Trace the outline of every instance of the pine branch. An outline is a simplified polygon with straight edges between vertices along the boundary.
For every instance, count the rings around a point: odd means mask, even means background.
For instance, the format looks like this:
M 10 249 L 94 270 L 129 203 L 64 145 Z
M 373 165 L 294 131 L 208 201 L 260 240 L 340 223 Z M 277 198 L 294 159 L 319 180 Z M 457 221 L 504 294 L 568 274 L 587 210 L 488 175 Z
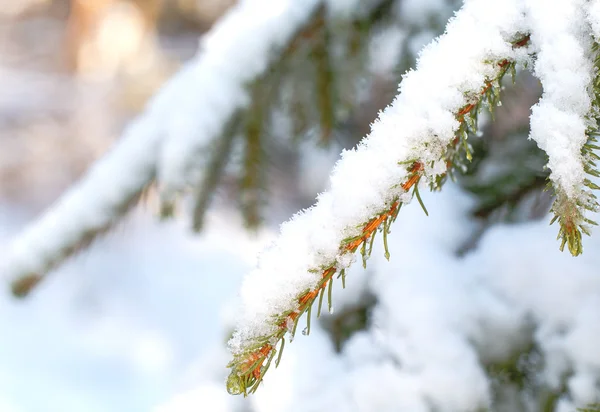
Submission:
M 590 42 L 586 25 L 569 23 L 574 20 L 584 22 L 590 2 L 574 1 L 560 10 L 563 12 L 548 16 L 544 2 L 532 2 L 528 10 L 532 23 L 532 46 L 536 54 L 534 66 L 535 74 L 541 81 L 544 91 L 539 103 L 532 108 L 530 137 L 548 154 L 548 166 L 551 171 L 549 185 L 554 191 L 556 198 L 551 210 L 554 214 L 551 224 L 558 221 L 560 227 L 558 235 L 561 252 L 566 245 L 573 256 L 579 256 L 583 251 L 582 234 L 590 235 L 590 226 L 597 224 L 586 217 L 586 213 L 597 211 L 599 205 L 592 191 L 599 187 L 584 175 L 600 177 L 600 173 L 596 168 L 595 161 L 598 157 L 594 152 L 597 132 L 598 110 L 598 47 Z M 574 51 L 569 59 L 556 60 L 556 41 L 569 43 Z M 576 80 L 568 84 L 563 79 L 572 77 Z
M 591 179 L 600 177 L 600 173 L 596 163 L 600 158 L 595 152 L 599 148 L 598 143 L 599 130 L 598 126 L 600 119 L 600 47 L 598 43 L 594 43 L 592 49 L 594 56 L 595 77 L 592 84 L 592 109 L 588 117 L 589 125 L 586 131 L 587 140 L 581 149 L 581 156 L 583 163 L 583 171 L 591 177 L 584 179 L 580 194 L 576 197 L 567 195 L 562 189 L 556 188 L 550 183 L 548 187 L 554 188 L 556 199 L 550 212 L 555 213 L 550 225 L 558 221 L 560 227 L 557 239 L 561 240 L 560 249 L 562 252 L 566 244 L 572 256 L 579 256 L 583 251 L 582 234 L 591 235 L 591 227 L 598 223 L 586 217 L 586 213 L 599 211 L 600 205 L 595 194 L 591 191 L 600 189 Z
M 158 126 L 150 117 L 143 117 L 126 130 L 125 134 L 115 147 L 100 161 L 93 167 L 81 181 L 54 204 L 43 216 L 28 227 L 12 243 L 3 260 L 2 273 L 12 280 L 12 292 L 19 297 L 24 297 L 42 280 L 47 273 L 59 265 L 66 259 L 86 247 L 102 234 L 106 232 L 137 203 L 144 191 L 152 182 L 155 172 L 154 165 L 158 152 L 159 137 L 157 132 Z
M 309 268 L 308 272 L 319 277 L 315 285 L 303 291 L 291 302 L 286 310 L 271 314 L 266 329 L 269 333 L 254 333 L 249 330 L 238 330 L 230 343 L 233 350 L 233 359 L 227 366 L 232 369 L 226 386 L 230 394 L 246 394 L 255 392 L 274 358 L 277 356 L 276 365 L 280 361 L 286 334 L 290 333 L 290 341 L 294 337 L 300 317 L 307 312 L 307 326 L 302 332 L 308 335 L 310 328 L 311 307 L 319 296 L 318 314 L 320 314 L 323 297 L 327 289 L 330 309 L 333 277 L 336 273 L 344 282 L 346 266 L 351 263 L 353 254 L 360 248 L 364 266 L 371 252 L 373 241 L 378 230 L 382 232 L 386 256 L 388 258 L 387 237 L 391 224 L 395 219 L 402 205 L 415 196 L 427 214 L 418 192 L 419 182 L 424 179 L 430 182 L 432 189 L 439 189 L 444 182 L 447 175 L 446 171 L 440 171 L 440 159 L 445 167 L 457 168 L 462 155 L 469 157 L 470 150 L 467 140 L 469 131 L 475 131 L 477 114 L 483 105 L 484 99 L 491 110 L 498 103 L 500 82 L 505 73 L 514 68 L 514 62 L 511 57 L 499 60 L 486 61 L 486 65 L 495 75 L 486 80 L 476 93 L 464 93 L 465 104 L 456 111 L 454 115 L 458 125 L 454 139 L 439 154 L 439 158 L 428 158 L 422 155 L 398 162 L 406 171 L 403 182 L 387 190 L 390 200 L 385 202 L 382 210 L 366 222 L 358 225 L 360 229 L 357 234 L 347 237 L 340 242 L 335 260 L 322 266 Z M 431 148 L 436 142 L 437 135 L 430 141 L 425 141 L 413 151 L 420 154 L 436 152 Z M 529 36 L 522 36 L 512 44 L 515 49 L 527 44 Z M 382 123 L 386 112 L 384 111 L 380 118 Z M 361 146 L 363 151 L 368 143 Z
M 181 183 L 181 178 L 196 187 L 202 186 L 202 176 L 197 176 L 197 160 L 216 135 L 221 134 L 227 123 L 247 102 L 246 86 L 267 71 L 271 59 L 281 53 L 291 53 L 298 40 L 297 32 L 305 33 L 302 28 L 320 4 L 321 0 L 287 1 L 279 8 L 280 12 L 256 23 L 256 14 L 262 11 L 263 3 L 244 2 L 237 5 L 205 36 L 203 46 L 195 59 L 188 63 L 164 86 L 145 111 L 127 130 L 111 152 L 95 164 L 89 173 L 38 220 L 34 222 L 13 243 L 2 263 L 2 273 L 12 281 L 14 293 L 24 296 L 51 270 L 95 239 L 98 235 L 107 231 L 134 205 L 142 192 L 155 178 L 160 182 L 162 203 L 161 214 L 167 216 L 173 213 L 175 194 Z M 247 41 L 252 41 L 252 47 L 240 54 L 240 48 L 245 46 Z M 202 215 L 200 203 L 197 212 L 198 217 Z M 241 63 L 245 70 L 238 70 Z

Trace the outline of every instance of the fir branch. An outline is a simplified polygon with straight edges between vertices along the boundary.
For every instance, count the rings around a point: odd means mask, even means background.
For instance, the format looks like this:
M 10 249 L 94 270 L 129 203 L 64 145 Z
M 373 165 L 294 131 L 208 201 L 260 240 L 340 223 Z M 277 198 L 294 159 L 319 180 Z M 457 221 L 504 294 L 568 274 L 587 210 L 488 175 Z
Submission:
M 188 177 L 180 168 L 188 170 L 188 161 L 197 160 L 199 154 L 213 138 L 212 131 L 219 133 L 245 103 L 244 86 L 262 75 L 269 66 L 252 64 L 253 70 L 231 70 L 241 63 L 237 60 L 240 43 L 230 40 L 234 34 L 239 39 L 252 36 L 254 54 L 243 54 L 253 62 L 258 59 L 271 60 L 273 54 L 286 56 L 294 50 L 306 35 L 305 24 L 311 27 L 311 18 L 320 4 L 321 0 L 311 0 L 300 4 L 288 1 L 277 18 L 295 16 L 268 36 L 256 37 L 256 24 L 247 25 L 248 15 L 257 12 L 252 2 L 236 5 L 205 37 L 212 40 L 208 49 L 204 47 L 196 58 L 184 66 L 161 90 L 148 106 L 144 113 L 131 123 L 113 149 L 93 166 L 86 176 L 15 240 L 1 262 L 3 275 L 12 280 L 14 293 L 24 297 L 50 271 L 72 255 L 85 248 L 99 235 L 111 229 L 138 200 L 144 189 L 152 183 L 155 177 L 166 187 L 161 194 L 161 216 L 166 217 L 173 213 L 175 187 Z M 204 199 L 198 194 L 197 215 L 201 217 Z M 220 81 L 225 87 L 204 87 L 205 82 Z M 222 89 L 230 91 L 236 98 L 224 99 Z M 267 21 L 262 28 L 273 29 L 272 21 Z M 191 182 L 197 187 L 207 184 L 200 180 Z M 193 142 L 187 150 L 181 147 Z M 204 182 L 212 180 L 210 175 Z M 240 32 L 242 26 L 247 32 Z
M 549 183 L 548 187 L 552 187 L 555 191 L 556 199 L 553 204 L 551 210 L 554 214 L 550 224 L 558 222 L 560 227 L 557 238 L 561 242 L 559 248 L 563 252 L 565 245 L 573 256 L 579 256 L 583 251 L 582 234 L 591 236 L 591 227 L 598 223 L 586 217 L 586 213 L 598 212 L 600 205 L 595 194 L 591 191 L 600 189 L 591 179 L 600 177 L 600 173 L 596 163 L 600 158 L 594 151 L 600 148 L 598 144 L 600 113 L 600 47 L 598 43 L 593 43 L 592 50 L 594 57 L 595 77 L 592 82 L 591 98 L 592 108 L 588 117 L 588 127 L 586 131 L 587 140 L 581 149 L 581 156 L 583 163 L 583 171 L 591 177 L 584 179 L 580 194 L 575 197 L 567 195 L 563 190 Z
M 305 312 L 310 312 L 313 303 L 319 295 L 319 315 L 324 289 L 328 289 L 329 308 L 331 309 L 331 290 L 335 273 L 343 271 L 340 276 L 345 276 L 345 268 L 338 265 L 339 259 L 323 267 L 310 269 L 314 273 L 320 273 L 320 280 L 315 287 L 302 292 L 295 300 L 294 309 L 275 315 L 271 321 L 274 326 L 272 334 L 257 337 L 241 350 L 234 353 L 233 359 L 228 365 L 231 371 L 227 381 L 227 389 L 230 394 L 245 394 L 254 393 L 258 388 L 272 360 L 277 354 L 276 344 L 289 332 L 292 340 L 300 318 Z M 389 256 L 386 240 L 390 225 L 396 218 L 406 199 L 406 194 L 413 190 L 425 212 L 427 212 L 418 194 L 418 184 L 427 173 L 426 168 L 427 161 L 419 158 L 399 162 L 400 165 L 408 165 L 406 179 L 398 186 L 399 192 L 382 211 L 365 223 L 359 225 L 360 229 L 358 234 L 342 240 L 339 246 L 338 257 L 352 255 L 360 248 L 364 266 L 369 256 L 373 240 L 378 230 L 382 231 L 387 258 Z M 477 112 L 482 108 L 481 101 L 486 100 L 491 111 L 498 102 L 501 78 L 515 65 L 513 60 L 503 59 L 498 62 L 488 62 L 492 67 L 496 67 L 496 77 L 485 81 L 480 91 L 466 104 L 457 111 L 455 117 L 459 123 L 457 134 L 451 144 L 442 155 L 448 167 L 457 167 L 458 159 L 462 154 L 468 157 L 469 147 L 466 141 L 469 131 L 475 132 Z M 443 174 L 428 176 L 434 183 L 431 189 L 439 189 L 444 182 Z M 522 36 L 513 43 L 514 49 L 526 45 L 529 40 L 529 36 Z M 391 193 L 398 192 L 393 187 Z
M 548 154 L 548 167 L 551 171 L 548 187 L 553 189 L 556 197 L 551 210 L 555 214 L 550 223 L 558 222 L 560 226 L 558 236 L 561 252 L 566 245 L 573 257 L 583 253 L 582 234 L 590 235 L 590 226 L 597 224 L 586 217 L 586 213 L 598 211 L 598 203 L 592 191 L 597 187 L 584 175 L 600 176 L 595 164 L 595 155 L 598 114 L 598 46 L 590 41 L 587 24 L 563 24 L 574 19 L 583 20 L 587 17 L 589 2 L 579 1 L 568 5 L 563 12 L 548 16 L 543 2 L 532 3 L 529 10 L 534 37 L 532 43 L 535 54 L 535 74 L 541 81 L 544 92 L 540 101 L 532 108 L 530 137 Z M 572 43 L 575 51 L 571 57 L 557 62 L 555 46 L 558 39 Z M 567 86 L 563 79 L 572 77 L 577 80 Z M 569 127 L 570 122 L 576 123 L 578 127 Z M 569 96 L 568 100 L 563 97 L 566 92 Z

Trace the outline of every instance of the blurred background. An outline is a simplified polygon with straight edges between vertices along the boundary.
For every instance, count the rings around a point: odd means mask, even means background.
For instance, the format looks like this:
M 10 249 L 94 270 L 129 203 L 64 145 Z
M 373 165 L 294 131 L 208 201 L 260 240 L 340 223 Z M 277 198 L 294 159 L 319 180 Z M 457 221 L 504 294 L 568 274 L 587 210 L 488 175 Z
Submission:
M 146 101 L 168 77 L 176 71 L 181 63 L 195 54 L 200 37 L 232 3 L 228 1 L 163 0 L 121 1 L 4 0 L 0 6 L 2 77 L 2 156 L 0 160 L 1 194 L 5 199 L 23 203 L 38 210 L 52 200 L 86 169 L 91 162 L 103 153 L 119 135 L 125 123 L 144 107 Z
M 403 73 L 414 65 L 420 48 L 442 32 L 447 20 L 462 2 L 447 0 L 367 0 L 358 3 L 350 16 L 333 16 L 322 7 L 265 75 L 249 86 L 254 103 L 245 115 L 237 116 L 219 139 L 234 143 L 216 147 L 208 164 L 215 172 L 215 182 L 208 185 L 210 203 L 205 199 L 192 201 L 192 210 L 161 211 L 153 187 L 119 224 L 64 264 L 20 301 L 8 289 L 0 296 L 0 412 L 141 411 L 287 411 L 302 405 L 298 400 L 319 392 L 307 371 L 325 362 L 327 368 L 314 382 L 337 382 L 334 376 L 365 376 L 364 372 L 341 373 L 344 367 L 355 368 L 357 360 L 393 359 L 389 347 L 371 351 L 368 337 L 382 332 L 379 323 L 387 305 L 384 290 L 396 290 L 399 297 L 412 290 L 433 298 L 414 305 L 435 311 L 460 314 L 464 290 L 428 290 L 415 275 L 443 285 L 440 275 L 473 272 L 472 267 L 492 267 L 493 272 L 473 274 L 472 282 L 491 285 L 488 280 L 537 268 L 531 264 L 547 251 L 533 234 L 527 244 L 540 246 L 527 252 L 511 249 L 514 237 L 526 239 L 535 221 L 546 217 L 552 200 L 543 190 L 547 176 L 544 154 L 527 138 L 530 108 L 540 96 L 539 82 L 525 73 L 518 74 L 516 87 L 507 86 L 494 124 L 484 115 L 481 136 L 473 136 L 474 159 L 456 184 L 450 184 L 446 194 L 426 196 L 439 218 L 429 218 L 410 212 L 399 222 L 412 243 L 396 238 L 396 262 L 403 263 L 412 254 L 427 263 L 445 253 L 440 265 L 409 266 L 406 284 L 381 286 L 381 276 L 399 276 L 407 267 L 374 262 L 367 273 L 360 268 L 349 278 L 349 290 L 336 296 L 336 313 L 323 317 L 312 337 L 300 338 L 282 366 L 251 401 L 227 397 L 224 385 L 228 356 L 224 346 L 235 325 L 236 294 L 243 275 L 255 265 L 257 253 L 274 238 L 279 224 L 314 202 L 315 195 L 327 187 L 327 177 L 342 149 L 354 146 L 367 133 L 378 112 L 391 102 Z M 53 202 L 114 144 L 127 123 L 142 111 L 147 101 L 198 50 L 199 40 L 235 4 L 235 0 L 0 0 L 0 256 L 12 237 Z M 569 378 L 578 374 L 576 366 L 555 369 L 558 381 L 541 378 L 547 365 L 540 361 L 549 349 L 535 331 L 555 322 L 542 316 L 547 306 L 534 306 L 516 278 L 509 286 L 493 285 L 497 293 L 477 292 L 485 305 L 513 307 L 514 312 L 471 321 L 508 336 L 505 350 L 485 351 L 492 343 L 472 336 L 479 375 L 463 375 L 450 367 L 448 374 L 489 384 L 473 385 L 488 402 L 472 399 L 469 407 L 425 408 L 416 404 L 376 403 L 378 387 L 361 386 L 367 395 L 342 400 L 325 397 L 310 410 L 401 410 L 458 410 L 551 411 L 593 399 L 599 365 L 588 361 L 594 383 L 591 392 L 570 393 Z M 599 243 L 590 243 L 580 281 L 596 285 L 594 253 Z M 551 241 L 554 235 L 536 227 L 551 243 L 548 262 L 568 262 Z M 549 289 L 547 301 L 560 289 L 561 277 L 534 277 L 536 282 L 559 285 Z M 497 245 L 486 236 L 500 225 L 500 234 L 490 235 L 510 245 L 495 260 Z M 438 399 L 410 383 L 399 387 L 421 399 Z M 420 335 L 407 341 L 433 344 L 440 337 Z M 565 337 L 572 322 L 559 313 Z M 416 311 L 414 322 L 427 322 L 429 314 Z M 579 299 L 574 298 L 569 306 L 577 316 Z M 383 370 L 373 375 L 393 383 Z M 453 387 L 444 379 L 433 386 Z M 356 394 L 348 382 L 339 385 Z
M 117 231 L 93 246 L 92 250 L 59 270 L 58 282 L 47 282 L 28 301 L 15 301 L 5 289 L 0 297 L 0 410 L 4 412 L 47 411 L 147 411 L 170 398 L 180 385 L 192 363 L 213 343 L 227 339 L 219 328 L 222 307 L 235 292 L 240 276 L 252 264 L 257 241 L 221 219 L 207 240 L 193 236 L 177 224 L 159 224 L 151 205 L 135 212 Z M 139 1 L 105 0 L 1 0 L 0 7 L 0 235 L 4 247 L 9 238 L 58 198 L 118 137 L 125 124 L 142 109 L 148 99 L 181 64 L 195 54 L 200 36 L 232 5 L 230 0 L 143 0 Z M 209 289 L 200 286 L 216 276 L 222 278 Z M 172 259 L 178 260 L 181 266 L 175 270 Z M 185 290 L 194 291 L 185 297 Z

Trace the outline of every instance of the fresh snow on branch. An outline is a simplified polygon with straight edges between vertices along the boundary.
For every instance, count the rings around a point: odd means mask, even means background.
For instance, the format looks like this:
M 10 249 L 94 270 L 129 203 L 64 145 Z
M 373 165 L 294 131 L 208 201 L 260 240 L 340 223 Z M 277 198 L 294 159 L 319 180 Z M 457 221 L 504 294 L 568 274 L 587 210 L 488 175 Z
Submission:
M 8 252 L 4 254 L 2 274 L 14 281 L 15 292 L 24 294 L 46 273 L 119 219 L 136 200 L 146 186 L 157 176 L 168 197 L 172 190 L 182 188 L 183 180 L 190 181 L 190 170 L 208 143 L 219 136 L 224 125 L 232 114 L 249 101 L 245 86 L 266 70 L 271 59 L 309 17 L 318 4 L 317 0 L 282 0 L 275 3 L 264 0 L 245 0 L 238 3 L 203 39 L 197 56 L 166 84 L 142 115 L 130 125 L 114 148 L 90 170 L 87 175 L 40 218 L 32 223 L 12 244 Z
M 584 216 L 585 212 L 597 210 L 598 205 L 594 197 L 586 187 L 597 188 L 586 176 L 596 174 L 593 153 L 593 140 L 597 131 L 598 109 L 592 110 L 592 100 L 595 96 L 595 79 L 598 69 L 594 64 L 596 57 L 588 27 L 585 23 L 588 1 L 562 1 L 559 7 L 548 7 L 548 3 L 540 0 L 527 0 L 527 12 L 530 27 L 532 50 L 536 55 L 534 73 L 540 80 L 544 91 L 541 100 L 532 108 L 530 136 L 548 156 L 548 166 L 552 172 L 550 176 L 557 198 L 552 208 L 561 226 L 559 234 L 562 238 L 561 251 L 566 243 L 574 256 L 582 253 L 581 232 L 589 234 L 589 224 L 594 223 Z
M 586 1 L 562 1 L 559 7 L 548 7 L 548 2 L 541 0 L 528 0 L 527 12 L 531 26 L 531 39 L 532 49 L 536 53 L 535 66 L 535 75 L 541 80 L 544 90 L 541 101 L 532 108 L 530 138 L 534 139 L 549 156 L 548 165 L 551 171 L 550 177 L 557 188 L 565 192 L 568 197 L 578 196 L 583 186 L 584 173 L 581 155 L 581 149 L 587 140 L 588 117 L 591 109 L 590 88 L 594 69 L 591 51 L 591 39 L 586 33 L 584 23 Z
M 261 255 L 257 269 L 247 276 L 241 291 L 242 304 L 239 326 L 230 343 L 234 356 L 229 384 L 231 393 L 246 392 L 247 387 L 255 389 L 264 372 L 263 363 L 271 360 L 275 352 L 274 346 L 288 328 L 295 328 L 298 317 L 331 280 L 332 274 L 349 266 L 353 260 L 354 247 L 344 247 L 346 239 L 356 239 L 364 244 L 380 223 L 386 224 L 401 202 L 406 203 L 412 198 L 408 190 L 423 181 L 434 183 L 447 171 L 448 153 L 465 118 L 510 62 L 524 58 L 526 51 L 513 45 L 526 33 L 520 1 L 496 2 L 472 0 L 449 23 L 445 34 L 422 51 L 417 70 L 406 75 L 401 83 L 399 95 L 372 126 L 372 131 L 355 150 L 344 152 L 331 177 L 331 189 L 319 196 L 317 204 L 309 210 L 300 213 L 281 227 L 281 233 L 276 243 Z
M 583 213 L 596 211 L 598 206 L 590 189 L 599 188 L 585 174 L 596 176 L 594 154 L 597 126 L 598 96 L 595 90 L 598 67 L 597 52 L 585 23 L 588 2 L 573 0 L 555 8 L 536 0 L 525 0 L 497 5 L 481 0 L 469 1 L 448 25 L 446 34 L 422 51 L 417 70 L 405 76 L 396 99 L 379 117 L 369 134 L 356 150 L 345 152 L 332 174 L 330 191 L 320 195 L 316 205 L 282 226 L 279 240 L 262 255 L 257 269 L 248 275 L 242 289 L 242 306 L 239 326 L 230 342 L 234 357 L 228 384 L 230 393 L 254 393 L 277 352 L 279 361 L 287 332 L 294 336 L 300 316 L 307 312 L 307 325 L 305 332 L 310 332 L 311 306 L 319 295 L 319 314 L 325 288 L 330 293 L 333 277 L 338 271 L 344 283 L 345 269 L 351 264 L 359 245 L 364 259 L 371 253 L 366 248 L 367 242 L 371 244 L 378 229 L 382 231 L 384 239 L 401 205 L 409 202 L 415 193 L 421 203 L 418 191 L 419 183 L 426 182 L 436 189 L 443 183 L 448 167 L 459 167 L 456 153 L 461 142 L 469 159 L 468 133 L 476 131 L 476 114 L 483 98 L 487 98 L 491 109 L 498 103 L 499 83 L 507 67 L 517 62 L 531 64 L 530 52 L 534 57 L 535 75 L 540 79 L 544 88 L 543 99 L 533 108 L 531 136 L 548 155 L 551 177 L 557 197 L 553 210 L 560 223 L 561 251 L 566 243 L 574 256 L 582 253 L 581 233 L 589 234 L 588 224 L 594 224 Z M 524 49 L 529 41 L 533 47 Z
M 548 165 L 551 171 L 550 177 L 558 189 L 565 192 L 568 197 L 575 197 L 579 195 L 583 187 L 584 174 L 581 150 L 587 139 L 588 118 L 591 108 L 590 87 L 593 76 L 593 61 L 591 53 L 591 39 L 585 31 L 585 1 L 563 1 L 559 7 L 548 7 L 548 2 L 543 0 L 527 0 L 528 20 L 531 26 L 531 37 L 532 51 L 536 52 L 535 67 L 535 75 L 541 80 L 544 90 L 541 101 L 532 108 L 530 137 L 548 154 L 549 160 Z

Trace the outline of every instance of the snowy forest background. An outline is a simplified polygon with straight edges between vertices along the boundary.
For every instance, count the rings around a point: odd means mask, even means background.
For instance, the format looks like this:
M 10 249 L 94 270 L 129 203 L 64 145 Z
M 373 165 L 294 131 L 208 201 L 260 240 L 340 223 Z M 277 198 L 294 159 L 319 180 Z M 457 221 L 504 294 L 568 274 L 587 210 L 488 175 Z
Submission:
M 0 412 L 141 411 L 172 412 L 369 411 L 571 411 L 600 400 L 600 236 L 586 239 L 584 254 L 576 258 L 557 250 L 556 228 L 548 225 L 551 197 L 546 186 L 545 156 L 528 137 L 530 109 L 542 93 L 538 81 L 526 72 L 518 73 L 514 87 L 508 80 L 493 123 L 483 118 L 483 133 L 472 141 L 474 158 L 463 176 L 439 193 L 421 193 L 430 215 L 426 217 L 416 201 L 403 209 L 389 236 L 390 262 L 378 241 L 366 271 L 358 263 L 348 272 L 346 289 L 334 288 L 333 310 L 313 323 L 310 336 L 298 335 L 287 348 L 279 368 L 271 370 L 257 393 L 247 398 L 228 396 L 225 383 L 230 356 L 226 344 L 239 318 L 237 296 L 244 275 L 255 266 L 257 254 L 276 236 L 279 225 L 297 211 L 312 204 L 317 194 L 327 188 L 329 173 L 343 149 L 353 147 L 367 133 L 378 112 L 391 102 L 403 73 L 413 66 L 420 49 L 443 31 L 447 21 L 463 2 L 448 0 L 332 0 L 317 11 L 267 72 L 248 85 L 253 102 L 246 113 L 235 112 L 206 150 L 204 166 L 219 173 L 204 181 L 203 192 L 161 204 L 155 187 L 149 187 L 123 220 L 54 270 L 21 299 L 7 277 L 0 298 Z M 166 80 L 197 53 L 202 60 L 203 41 L 230 9 L 261 1 L 195 0 L 94 0 L 99 9 L 85 9 L 81 0 L 0 0 L 0 260 L 14 238 L 107 151 Z M 180 132 L 194 134 L 193 125 L 214 115 L 195 103 L 194 93 L 230 93 L 219 77 L 177 84 L 168 103 L 181 118 Z M 278 12 L 267 0 L 258 12 Z M 63 241 L 48 233 L 48 243 Z

